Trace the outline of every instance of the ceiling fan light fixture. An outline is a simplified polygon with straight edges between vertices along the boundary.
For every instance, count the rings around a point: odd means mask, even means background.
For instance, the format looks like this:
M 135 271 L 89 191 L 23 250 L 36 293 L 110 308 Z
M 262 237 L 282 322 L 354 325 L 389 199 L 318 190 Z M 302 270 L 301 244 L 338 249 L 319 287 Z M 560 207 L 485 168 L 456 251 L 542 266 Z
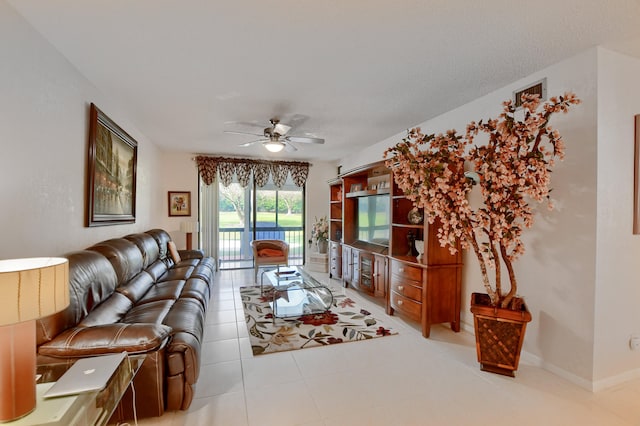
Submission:
M 268 140 L 270 141 L 265 141 L 263 144 L 264 146 L 268 151 L 276 153 L 281 151 L 284 149 L 285 145 L 284 143 L 276 140 Z

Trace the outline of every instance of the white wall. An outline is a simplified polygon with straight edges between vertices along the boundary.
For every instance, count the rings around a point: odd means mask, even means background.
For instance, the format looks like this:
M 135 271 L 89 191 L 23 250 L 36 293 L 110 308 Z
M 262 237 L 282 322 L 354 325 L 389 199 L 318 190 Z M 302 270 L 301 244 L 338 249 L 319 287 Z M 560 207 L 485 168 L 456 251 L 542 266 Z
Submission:
M 160 156 L 159 191 L 163 201 L 158 208 L 160 214 L 157 222 L 157 226 L 168 231 L 179 248 L 186 248 L 186 234 L 180 231 L 180 223 L 185 222 L 198 221 L 199 195 L 197 166 L 194 160 L 195 154 L 181 152 L 167 151 L 161 151 Z M 187 191 L 191 192 L 191 216 L 170 217 L 168 211 L 168 191 L 177 191 L 182 192 Z M 193 249 L 199 247 L 198 242 L 198 234 L 195 232 L 192 236 Z
M 314 161 L 310 169 L 306 187 L 306 228 L 305 233 L 307 242 L 311 234 L 312 226 L 316 217 L 319 218 L 325 216 L 329 219 L 330 213 L 329 209 L 330 201 L 330 193 L 328 181 L 337 177 L 337 167 L 333 163 Z M 315 251 L 315 247 L 310 247 L 307 243 L 306 254 L 306 260 L 308 263 L 309 255 Z
M 566 160 L 557 164 L 552 180 L 553 197 L 556 201 L 556 210 L 549 212 L 541 205 L 534 227 L 525 232 L 524 241 L 527 252 L 514 266 L 519 283 L 519 294 L 525 297 L 534 319 L 528 326 L 524 349 L 532 359 L 586 387 L 590 386 L 593 376 L 594 317 L 596 229 L 596 51 L 592 49 L 520 80 L 443 115 L 419 124 L 428 133 L 439 133 L 454 128 L 462 132 L 470 121 L 496 117 L 501 112 L 501 102 L 512 97 L 512 92 L 547 76 L 549 95 L 561 94 L 568 90 L 574 91 L 584 101 L 566 116 L 555 116 L 550 124 L 560 130 L 567 146 Z M 462 320 L 466 327 L 472 329 L 472 316 L 468 310 L 471 292 L 482 291 L 480 270 L 473 257 L 467 252 L 464 257 Z M 363 159 L 360 153 L 343 161 L 346 169 L 379 159 L 386 148 L 400 141 L 406 133 L 402 132 L 379 143 L 370 150 L 379 157 Z
M 638 267 L 640 256 L 640 236 L 632 234 L 633 214 L 634 145 L 634 115 L 640 114 L 640 84 L 637 79 L 640 74 L 640 60 L 603 49 L 598 49 L 598 233 L 595 342 L 594 379 L 603 386 L 627 377 L 640 376 L 640 351 L 630 351 L 629 338 L 632 333 L 640 333 L 640 276 Z
M 142 135 L 128 119 L 128 113 L 101 93 L 4 1 L 0 0 L 0 118 L 0 197 L 2 204 L 0 219 L 0 258 L 60 255 L 68 251 L 80 249 L 105 239 L 145 230 L 156 224 L 155 209 L 159 201 L 156 178 L 160 173 L 157 167 L 158 152 L 155 146 Z M 89 108 L 91 101 L 95 104 L 138 142 L 138 162 L 136 224 L 85 228 L 85 196 Z

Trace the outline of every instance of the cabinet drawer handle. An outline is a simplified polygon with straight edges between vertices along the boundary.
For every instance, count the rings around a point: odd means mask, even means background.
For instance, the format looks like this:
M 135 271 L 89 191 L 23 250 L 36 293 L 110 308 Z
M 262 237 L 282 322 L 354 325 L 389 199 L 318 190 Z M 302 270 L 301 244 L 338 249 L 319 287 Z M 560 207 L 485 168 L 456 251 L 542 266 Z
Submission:
M 403 291 L 404 287 L 403 285 L 400 285 L 396 288 L 400 291 Z
M 404 272 L 404 268 L 400 268 L 397 270 L 401 273 Z
M 403 300 L 399 300 L 397 301 L 398 305 L 402 305 L 403 304 Z

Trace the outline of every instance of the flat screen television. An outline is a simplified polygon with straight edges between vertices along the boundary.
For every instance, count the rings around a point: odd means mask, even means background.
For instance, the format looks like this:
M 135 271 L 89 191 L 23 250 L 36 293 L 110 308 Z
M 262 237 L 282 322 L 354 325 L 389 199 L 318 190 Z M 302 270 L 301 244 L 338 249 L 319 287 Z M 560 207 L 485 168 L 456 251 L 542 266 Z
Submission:
M 362 241 L 385 246 L 389 246 L 390 228 L 390 196 L 384 195 L 375 195 L 358 198 L 357 223 L 357 239 Z

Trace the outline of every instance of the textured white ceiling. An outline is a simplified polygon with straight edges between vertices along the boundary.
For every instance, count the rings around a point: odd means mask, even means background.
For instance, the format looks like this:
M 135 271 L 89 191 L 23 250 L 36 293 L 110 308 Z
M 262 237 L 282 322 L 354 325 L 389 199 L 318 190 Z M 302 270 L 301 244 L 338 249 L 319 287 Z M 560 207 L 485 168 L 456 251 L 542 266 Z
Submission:
M 251 136 L 230 135 L 222 132 L 232 127 L 227 122 L 251 122 L 267 125 L 270 117 L 277 116 L 284 122 L 305 118 L 291 134 L 307 134 L 327 139 L 325 146 L 301 145 L 296 153 L 277 153 L 278 158 L 336 160 L 592 46 L 601 44 L 636 55 L 640 54 L 640 0 L 479 0 L 179 0 L 6 0 L 94 84 L 125 109 L 142 132 L 160 146 L 177 151 L 258 157 L 268 155 L 262 147 L 240 148 L 236 145 L 252 140 Z

